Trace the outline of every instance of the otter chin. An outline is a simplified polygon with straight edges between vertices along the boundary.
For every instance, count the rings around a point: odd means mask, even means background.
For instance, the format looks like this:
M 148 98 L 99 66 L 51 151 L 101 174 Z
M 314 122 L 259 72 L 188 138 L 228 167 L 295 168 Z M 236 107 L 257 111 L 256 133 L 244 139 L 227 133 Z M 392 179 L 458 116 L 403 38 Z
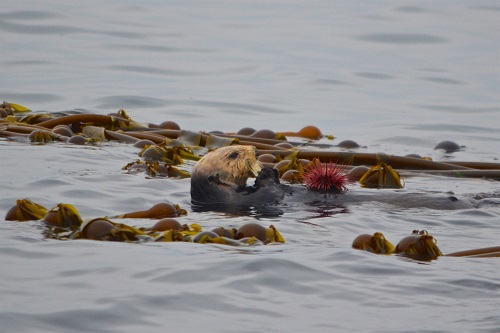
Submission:
M 279 185 L 279 179 L 277 170 L 262 167 L 256 156 L 256 148 L 252 146 L 229 146 L 216 149 L 203 157 L 194 167 L 191 178 L 191 196 L 193 204 L 201 204 L 244 205 L 245 206 L 280 202 L 285 194 Z M 247 186 L 248 177 L 256 177 L 254 185 Z

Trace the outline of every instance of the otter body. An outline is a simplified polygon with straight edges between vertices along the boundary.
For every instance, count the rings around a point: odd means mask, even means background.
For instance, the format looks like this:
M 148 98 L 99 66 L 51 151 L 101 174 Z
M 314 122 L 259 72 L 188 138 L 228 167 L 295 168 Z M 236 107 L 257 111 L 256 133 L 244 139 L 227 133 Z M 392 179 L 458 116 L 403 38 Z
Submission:
M 321 201 L 328 201 L 340 206 L 373 202 L 389 204 L 404 208 L 423 207 L 431 209 L 462 209 L 478 207 L 479 201 L 472 198 L 463 197 L 459 198 L 448 194 L 412 193 L 398 190 L 385 192 L 369 190 L 363 190 L 338 194 L 327 194 L 307 189 L 307 187 L 299 185 L 295 186 L 280 184 L 277 170 L 270 168 L 262 168 L 256 157 L 256 149 L 251 146 L 231 146 L 218 149 L 208 154 L 199 161 L 193 170 L 191 181 L 191 196 L 193 204 L 212 209 L 231 210 L 235 207 L 270 206 L 285 201 L 309 203 Z M 248 186 L 247 181 L 250 176 L 257 176 L 254 185 Z

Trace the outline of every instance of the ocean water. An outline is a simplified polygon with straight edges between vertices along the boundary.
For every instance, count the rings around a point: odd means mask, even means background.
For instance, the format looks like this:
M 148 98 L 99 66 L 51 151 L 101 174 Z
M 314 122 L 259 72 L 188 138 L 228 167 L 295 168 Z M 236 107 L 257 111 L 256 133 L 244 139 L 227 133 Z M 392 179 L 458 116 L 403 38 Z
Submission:
M 40 146 L 0 137 L 0 332 L 193 332 L 301 332 L 497 332 L 500 328 L 500 263 L 497 258 L 483 259 L 442 257 L 432 262 L 417 262 L 397 256 L 378 256 L 350 248 L 356 235 L 381 231 L 394 244 L 415 229 L 426 229 L 436 238 L 443 253 L 500 245 L 500 205 L 497 198 L 473 209 L 447 210 L 392 205 L 375 200 L 341 207 L 322 203 L 288 207 L 281 216 L 269 217 L 193 211 L 190 203 L 189 180 L 154 178 L 124 173 L 120 168 L 137 159 L 138 148 L 115 142 L 83 147 L 57 143 Z M 187 130 L 235 132 L 244 127 L 290 132 L 311 124 L 336 137 L 332 144 L 349 138 L 364 146 L 360 152 L 406 155 L 414 152 L 441 161 L 475 161 L 500 163 L 500 7 L 496 1 L 317 2 L 303 1 L 89 1 L 80 3 L 55 0 L 3 1 L 0 10 L 0 99 L 48 112 L 73 111 L 105 114 L 124 108 L 136 121 L 156 123 L 171 119 Z M 2 220 L 15 200 L 27 197 L 49 208 L 61 202 L 73 204 L 84 218 L 113 215 L 147 208 L 162 201 L 177 203 L 189 213 L 178 219 L 181 223 L 199 223 L 205 230 L 217 226 L 238 226 L 250 222 L 275 226 L 285 238 L 286 244 L 240 248 L 218 245 L 181 243 L 141 244 L 88 241 L 63 241 L 43 238 L 43 227 L 37 222 L 16 223 Z M 405 178 L 405 192 L 452 193 L 460 197 L 483 193 L 499 196 L 499 181 L 423 176 Z M 433 149 L 435 144 L 449 139 L 465 147 L 451 155 Z M 149 226 L 154 220 L 125 220 L 130 225 Z M 349 195 L 370 191 L 350 186 Z M 385 191 L 371 192 L 374 197 Z

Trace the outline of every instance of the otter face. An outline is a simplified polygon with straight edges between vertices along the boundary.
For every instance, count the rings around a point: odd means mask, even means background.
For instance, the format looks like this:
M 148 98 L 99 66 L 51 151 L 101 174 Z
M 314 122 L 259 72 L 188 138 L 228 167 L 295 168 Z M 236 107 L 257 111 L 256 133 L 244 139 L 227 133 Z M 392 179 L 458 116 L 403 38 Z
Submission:
M 239 146 L 237 147 L 228 147 L 220 148 L 215 151 L 219 153 L 216 154 L 217 162 L 212 161 L 212 159 L 207 159 L 217 167 L 216 175 L 219 181 L 237 188 L 242 186 L 246 186 L 246 183 L 249 177 L 255 177 L 261 169 L 261 165 L 256 156 L 256 151 L 255 147 L 249 146 Z
M 221 197 L 226 197 L 231 196 L 231 193 L 245 187 L 247 181 L 250 176 L 256 176 L 261 169 L 261 165 L 256 156 L 256 148 L 252 146 L 230 146 L 223 147 L 209 153 L 199 161 L 193 170 L 191 180 L 191 195 L 194 200 L 203 202 L 218 201 L 229 201 Z
M 191 178 L 191 197 L 194 204 L 213 208 L 213 205 L 228 205 L 232 208 L 244 206 L 265 205 L 281 201 L 284 197 L 285 193 L 279 182 L 277 171 L 270 168 L 263 169 L 256 156 L 256 149 L 252 146 L 231 146 L 218 149 L 208 154 L 199 161 L 193 170 Z M 256 176 L 255 185 L 247 186 L 246 182 L 250 176 Z

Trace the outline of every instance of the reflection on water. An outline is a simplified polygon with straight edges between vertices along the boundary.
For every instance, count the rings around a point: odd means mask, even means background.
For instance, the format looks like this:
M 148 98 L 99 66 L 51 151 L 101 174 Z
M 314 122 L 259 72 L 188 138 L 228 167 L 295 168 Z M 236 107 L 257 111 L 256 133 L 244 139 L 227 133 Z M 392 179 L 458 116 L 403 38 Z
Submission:
M 227 2 L 103 1 L 72 3 L 55 0 L 41 2 L 4 0 L 0 9 L 0 40 L 2 44 L 0 99 L 47 111 L 109 113 L 123 108 L 138 122 L 159 123 L 172 119 L 188 130 L 235 132 L 244 127 L 293 132 L 311 123 L 337 140 L 319 142 L 328 146 L 349 138 L 365 146 L 357 151 L 403 155 L 414 153 L 440 160 L 498 162 L 500 113 L 499 76 L 499 7 L 495 1 L 468 2 L 460 1 L 385 3 L 367 1 L 338 3 L 295 0 L 284 2 Z M 190 206 L 189 180 L 161 179 L 121 173 L 121 168 L 137 158 L 138 149 L 126 144 L 106 144 L 86 148 L 56 144 L 42 146 L 0 139 L 0 163 L 1 177 L 0 216 L 18 199 L 27 197 L 49 208 L 61 202 L 72 203 L 85 218 L 117 215 L 127 211 L 138 211 L 162 201 L 178 203 L 190 212 L 181 223 L 198 223 L 206 230 L 220 225 L 236 227 L 249 222 L 274 225 L 285 238 L 286 244 L 245 249 L 197 244 L 133 244 L 87 241 L 59 241 L 46 239 L 36 222 L 0 223 L 0 293 L 0 320 L 2 332 L 157 331 L 163 327 L 176 331 L 300 331 L 441 332 L 474 331 L 494 332 L 500 325 L 498 317 L 499 270 L 495 260 L 444 257 L 424 265 L 396 256 L 377 256 L 350 248 L 356 235 L 381 231 L 394 243 L 415 229 L 425 229 L 434 235 L 443 253 L 500 244 L 498 182 L 476 179 L 459 179 L 434 176 L 405 178 L 407 192 L 454 192 L 457 197 L 485 193 L 479 208 L 439 210 L 426 207 L 408 208 L 368 199 L 386 192 L 371 192 L 360 205 L 320 200 L 225 213 Z M 466 147 L 448 157 L 432 148 L 447 139 Z M 139 226 L 149 226 L 153 222 L 140 219 Z

